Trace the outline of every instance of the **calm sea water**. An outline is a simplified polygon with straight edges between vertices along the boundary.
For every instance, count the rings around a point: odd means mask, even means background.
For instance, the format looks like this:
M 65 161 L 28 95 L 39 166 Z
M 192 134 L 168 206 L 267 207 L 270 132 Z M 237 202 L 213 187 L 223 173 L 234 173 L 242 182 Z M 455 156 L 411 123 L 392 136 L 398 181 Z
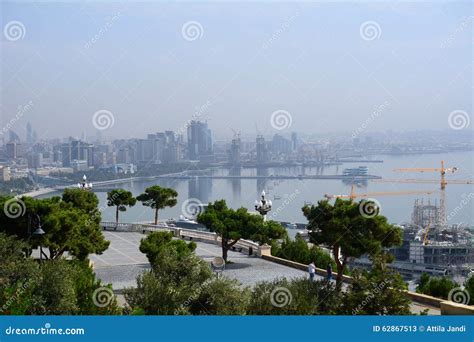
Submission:
M 340 180 L 266 180 L 246 179 L 240 180 L 195 178 L 188 180 L 169 180 L 133 181 L 115 186 L 129 190 L 136 196 L 143 192 L 146 187 L 156 184 L 174 188 L 179 194 L 177 206 L 160 210 L 160 219 L 176 218 L 189 212 L 190 203 L 201 202 L 205 203 L 225 198 L 229 206 L 236 208 L 242 206 L 253 210 L 254 201 L 258 198 L 262 190 L 266 191 L 269 199 L 273 200 L 273 219 L 294 222 L 306 222 L 301 210 L 304 203 L 314 203 L 323 198 L 324 194 L 349 194 L 352 186 Z M 241 175 L 260 175 L 341 174 L 344 168 L 366 165 L 369 169 L 369 174 L 378 175 L 386 179 L 402 178 L 439 179 L 439 173 L 397 173 L 392 170 L 398 168 L 425 167 L 438 167 L 443 159 L 447 167 L 455 166 L 459 168 L 458 172 L 447 175 L 447 179 L 474 179 L 474 154 L 470 152 L 456 152 L 458 153 L 395 156 L 387 155 L 374 156 L 374 159 L 383 159 L 384 163 L 348 163 L 341 165 L 322 168 L 296 167 L 289 168 L 241 169 Z M 438 191 L 431 195 L 415 194 L 400 196 L 372 196 L 379 201 L 383 215 L 387 216 L 391 223 L 410 222 L 414 202 L 417 198 L 439 203 L 439 184 L 422 184 L 380 183 L 370 181 L 366 184 L 360 184 L 355 193 L 413 191 Z M 462 223 L 474 226 L 474 185 L 448 184 L 446 192 L 446 213 L 449 218 L 449 223 Z M 134 207 L 120 213 L 122 222 L 153 221 L 153 211 L 137 202 Z M 114 220 L 114 209 L 106 207 L 106 192 L 97 192 L 102 210 L 103 220 Z M 213 170 L 210 174 L 223 175 L 229 174 L 229 170 Z

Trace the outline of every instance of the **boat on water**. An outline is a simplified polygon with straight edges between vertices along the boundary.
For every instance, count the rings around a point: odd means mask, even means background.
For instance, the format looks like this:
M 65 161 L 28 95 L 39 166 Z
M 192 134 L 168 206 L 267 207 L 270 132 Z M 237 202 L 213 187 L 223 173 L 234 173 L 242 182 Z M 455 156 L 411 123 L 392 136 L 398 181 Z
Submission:
M 343 176 L 350 176 L 354 177 L 359 176 L 364 176 L 368 175 L 368 167 L 364 166 L 360 166 L 356 168 L 347 168 L 343 170 Z
M 167 225 L 186 229 L 205 230 L 206 228 L 205 226 L 199 223 L 192 219 L 190 219 L 182 215 L 177 219 L 172 218 L 165 221 Z
M 279 195 L 274 195 L 274 200 L 280 200 L 281 198 L 281 196 Z

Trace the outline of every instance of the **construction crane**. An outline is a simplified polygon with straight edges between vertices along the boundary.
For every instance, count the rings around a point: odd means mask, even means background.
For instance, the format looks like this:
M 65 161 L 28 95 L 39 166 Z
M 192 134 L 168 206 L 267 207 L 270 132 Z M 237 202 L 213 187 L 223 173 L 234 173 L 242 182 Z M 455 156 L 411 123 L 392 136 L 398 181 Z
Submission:
M 438 172 L 440 175 L 440 180 L 407 179 L 391 179 L 373 180 L 379 182 L 409 183 L 439 183 L 441 192 L 440 193 L 440 205 L 439 224 L 444 225 L 446 222 L 446 194 L 445 190 L 447 184 L 473 184 L 474 182 L 473 180 L 446 180 L 446 173 L 454 173 L 459 170 L 457 167 L 445 167 L 443 159 L 441 162 L 441 167 L 437 168 L 402 168 L 392 170 L 398 172 Z
M 352 200 L 359 197 L 364 198 L 380 196 L 406 195 L 419 194 L 432 194 L 436 191 L 411 191 L 389 192 L 372 192 L 360 194 L 356 194 L 354 185 L 352 185 L 351 189 L 351 193 L 347 195 L 345 194 L 339 195 L 335 195 L 325 194 L 324 197 L 328 199 L 339 198 L 348 198 Z

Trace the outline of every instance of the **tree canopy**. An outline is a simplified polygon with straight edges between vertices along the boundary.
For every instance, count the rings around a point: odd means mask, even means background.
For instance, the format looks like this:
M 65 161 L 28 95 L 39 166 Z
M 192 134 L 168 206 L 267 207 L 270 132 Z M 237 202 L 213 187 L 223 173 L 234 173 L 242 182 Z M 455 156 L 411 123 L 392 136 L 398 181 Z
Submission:
M 225 200 L 219 200 L 208 205 L 205 211 L 199 214 L 197 218 L 198 222 L 206 226 L 210 231 L 215 232 L 222 240 L 222 257 L 227 261 L 227 251 L 241 239 L 249 239 L 261 244 L 268 243 L 275 239 L 280 239 L 286 237 L 286 229 L 278 223 L 274 221 L 270 221 L 264 222 L 262 216 L 249 213 L 246 208 L 242 207 L 236 210 L 227 207 Z
M 366 200 L 356 204 L 350 200 L 344 200 L 338 198 L 333 205 L 326 200 L 319 201 L 317 206 L 306 206 L 302 209 L 305 216 L 308 220 L 308 228 L 311 242 L 319 245 L 326 246 L 332 250 L 333 255 L 337 268 L 337 287 L 339 290 L 342 283 L 343 272 L 349 258 L 358 258 L 365 254 L 370 255 L 375 255 L 382 252 L 383 249 L 395 245 L 401 244 L 402 236 L 400 229 L 388 223 L 386 218 L 380 214 L 372 215 L 364 215 L 360 209 L 362 205 L 367 205 Z
M 19 202 L 21 213 L 18 217 L 12 217 L 7 210 L 0 211 L 0 230 L 10 235 L 14 235 L 27 243 L 30 248 L 36 248 L 40 245 L 49 250 L 48 257 L 55 260 L 60 257 L 66 252 L 82 261 L 91 253 L 100 254 L 108 248 L 109 242 L 104 239 L 99 223 L 96 219 L 91 220 L 91 214 L 83 209 L 87 205 L 78 205 L 74 203 L 63 201 L 58 197 L 42 199 L 35 199 L 26 197 L 14 200 Z M 38 226 L 39 222 L 45 233 L 42 237 L 35 237 L 31 234 Z M 14 198 L 0 197 L 0 204 L 2 208 L 9 205 Z
M 101 314 L 116 314 L 120 313 L 115 297 L 110 298 L 108 305 L 101 307 L 94 304 L 94 295 L 96 290 L 104 287 L 99 280 L 96 280 L 94 274 L 87 261 L 67 260 L 60 258 L 37 263 L 24 252 L 29 248 L 23 241 L 4 233 L 0 233 L 0 284 L 0 314 L 29 315 L 55 315 L 78 314 L 86 315 Z
M 118 225 L 119 219 L 119 211 L 127 211 L 127 207 L 133 207 L 136 203 L 136 199 L 131 192 L 124 189 L 114 189 L 107 193 L 107 205 L 111 207 L 113 206 L 116 207 L 116 222 Z
M 155 265 L 165 252 L 169 252 L 171 248 L 176 254 L 176 258 L 179 260 L 186 256 L 190 255 L 196 248 L 196 243 L 192 242 L 187 243 L 182 240 L 173 239 L 173 234 L 169 232 L 152 232 L 145 238 L 141 240 L 140 247 L 140 251 L 146 255 L 151 265 Z
M 145 189 L 145 192 L 138 196 L 137 199 L 142 202 L 142 205 L 147 206 L 155 210 L 154 224 L 158 224 L 158 211 L 167 207 L 174 207 L 177 203 L 177 199 L 178 193 L 174 189 L 170 188 L 163 188 L 157 185 L 155 185 Z

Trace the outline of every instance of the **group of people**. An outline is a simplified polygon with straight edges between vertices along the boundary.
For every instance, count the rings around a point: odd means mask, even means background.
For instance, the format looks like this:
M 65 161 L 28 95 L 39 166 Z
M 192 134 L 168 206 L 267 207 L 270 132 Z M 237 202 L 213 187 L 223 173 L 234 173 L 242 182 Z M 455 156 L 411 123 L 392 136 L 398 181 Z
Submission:
M 308 266 L 308 270 L 310 281 L 313 281 L 316 273 L 316 268 L 315 263 L 313 260 Z M 332 267 L 331 263 L 328 263 L 326 269 L 326 279 L 328 282 L 332 280 Z

